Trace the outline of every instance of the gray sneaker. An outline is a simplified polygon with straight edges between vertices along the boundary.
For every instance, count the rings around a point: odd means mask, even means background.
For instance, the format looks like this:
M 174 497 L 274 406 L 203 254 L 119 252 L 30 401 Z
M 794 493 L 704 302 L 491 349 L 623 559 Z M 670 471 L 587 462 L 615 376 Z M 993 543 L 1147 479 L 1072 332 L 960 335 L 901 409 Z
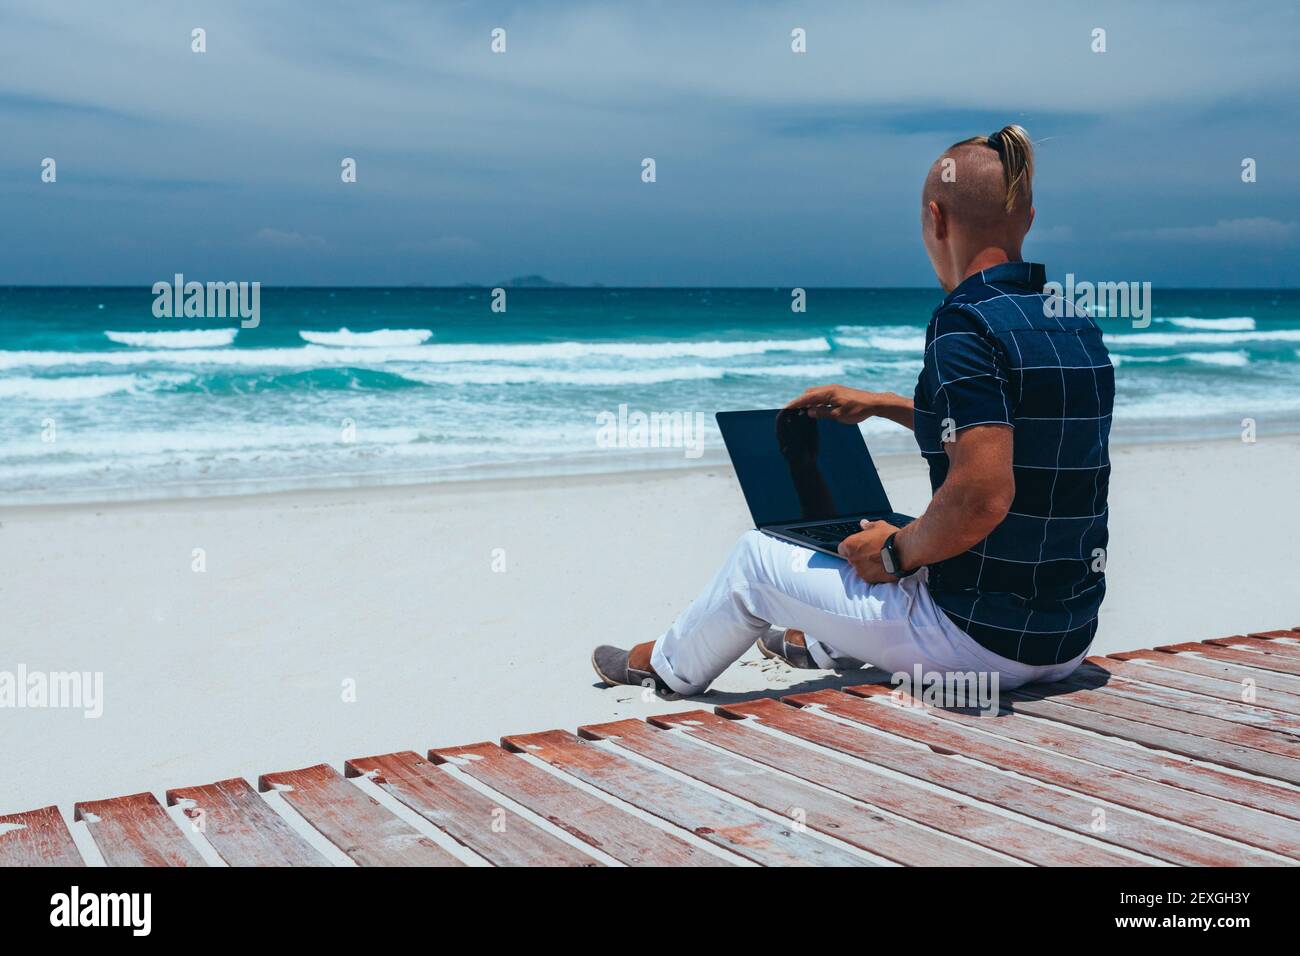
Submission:
M 670 688 L 665 684 L 652 671 L 640 670 L 630 666 L 630 651 L 607 645 L 601 645 L 594 650 L 591 659 L 592 665 L 600 679 L 608 686 L 626 685 L 631 686 L 652 686 L 660 692 L 671 692 Z
M 777 659 L 796 669 L 823 669 L 812 657 L 806 646 L 787 641 L 786 636 L 794 629 L 778 629 L 774 628 L 756 642 L 756 646 L 763 655 L 770 659 Z M 864 662 L 851 658 L 831 658 L 835 670 L 849 670 L 861 668 Z

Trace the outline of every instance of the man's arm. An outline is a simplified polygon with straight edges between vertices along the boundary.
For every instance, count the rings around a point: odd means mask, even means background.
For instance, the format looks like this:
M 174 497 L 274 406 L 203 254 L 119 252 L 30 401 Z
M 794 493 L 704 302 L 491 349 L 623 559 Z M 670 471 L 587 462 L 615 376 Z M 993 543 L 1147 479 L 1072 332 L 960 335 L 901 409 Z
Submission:
M 787 409 L 805 408 L 811 418 L 829 418 L 845 424 L 857 424 L 871 417 L 885 418 L 912 430 L 914 426 L 913 400 L 893 393 L 863 391 L 838 385 L 828 385 L 810 388 L 786 406 Z
M 1016 491 L 1012 466 L 1013 428 L 1005 425 L 980 425 L 958 432 L 954 440 L 945 446 L 949 459 L 948 473 L 923 515 L 898 532 L 894 546 L 907 572 L 960 554 L 986 538 L 1006 518 Z M 879 554 L 886 540 L 896 529 L 884 522 L 863 522 L 864 530 L 844 540 L 838 550 L 867 582 L 880 583 L 896 579 L 884 570 Z

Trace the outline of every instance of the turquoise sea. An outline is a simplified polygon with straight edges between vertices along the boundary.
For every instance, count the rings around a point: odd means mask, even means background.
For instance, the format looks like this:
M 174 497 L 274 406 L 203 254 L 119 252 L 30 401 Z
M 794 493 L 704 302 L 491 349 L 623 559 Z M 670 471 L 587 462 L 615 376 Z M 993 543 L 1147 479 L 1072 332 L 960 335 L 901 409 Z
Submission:
M 931 289 L 809 289 L 806 313 L 792 313 L 790 289 L 509 289 L 505 313 L 490 310 L 491 290 L 472 288 L 262 288 L 258 328 L 240 328 L 237 319 L 155 318 L 148 288 L 0 287 L 0 500 L 11 502 L 152 497 L 269 489 L 692 465 L 726 457 L 711 420 L 717 410 L 780 405 L 809 385 L 833 382 L 910 394 L 919 368 L 925 322 L 941 294 Z M 1099 318 L 1117 366 L 1116 442 L 1240 435 L 1242 418 L 1255 418 L 1259 436 L 1300 430 L 1300 290 L 1156 290 L 1150 327 L 1135 330 L 1129 320 Z M 598 415 L 630 411 L 704 413 L 704 458 L 687 457 L 681 448 L 602 447 L 598 442 Z M 911 437 L 885 422 L 864 426 L 873 450 L 911 450 Z

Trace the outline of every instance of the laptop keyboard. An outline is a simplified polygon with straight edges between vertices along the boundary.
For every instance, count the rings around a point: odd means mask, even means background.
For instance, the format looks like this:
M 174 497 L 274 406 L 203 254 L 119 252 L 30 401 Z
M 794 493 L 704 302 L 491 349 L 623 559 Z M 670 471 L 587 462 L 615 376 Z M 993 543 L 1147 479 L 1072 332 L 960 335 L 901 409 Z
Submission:
M 832 543 L 837 545 L 844 539 L 862 530 L 858 520 L 848 521 L 800 527 L 793 527 L 786 529 L 787 533 L 797 534 L 821 543 Z M 900 526 L 910 520 L 901 515 L 889 515 L 877 520 L 885 520 L 892 524 Z
M 837 542 L 862 530 L 858 521 L 850 521 L 837 523 L 799 528 L 791 528 L 787 530 L 821 542 Z

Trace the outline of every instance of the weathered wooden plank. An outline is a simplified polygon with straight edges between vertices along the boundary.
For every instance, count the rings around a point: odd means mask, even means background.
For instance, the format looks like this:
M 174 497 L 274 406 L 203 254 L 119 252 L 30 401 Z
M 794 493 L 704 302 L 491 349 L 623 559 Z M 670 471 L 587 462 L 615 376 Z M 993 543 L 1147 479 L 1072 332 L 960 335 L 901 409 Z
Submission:
M 1243 703 L 1243 687 L 1233 681 L 1139 663 L 1121 661 L 1103 657 L 1090 657 L 1085 664 L 1119 678 L 1179 690 L 1233 703 Z M 1300 696 L 1274 691 L 1259 692 L 1257 688 L 1253 700 L 1247 701 L 1253 706 L 1300 716 Z
M 882 814 L 877 808 L 837 797 L 769 770 L 690 742 L 685 735 L 635 720 L 625 720 L 579 728 L 579 734 L 590 739 L 605 740 L 773 812 L 791 818 L 797 827 L 804 826 L 889 860 L 906 865 L 1006 866 L 1016 864 L 970 843 L 957 840 L 909 822 Z
M 1141 777 L 1089 764 L 1077 759 L 1026 747 L 982 732 L 969 726 L 946 722 L 936 717 L 939 709 L 919 704 L 909 697 L 903 706 L 892 702 L 897 698 L 881 689 L 868 700 L 842 705 L 836 697 L 829 709 L 880 730 L 943 749 L 953 749 L 968 758 L 1038 779 L 1044 782 L 1300 860 L 1300 829 L 1294 821 L 1157 783 Z M 1013 716 L 983 718 L 983 724 L 993 724 Z
M 184 814 L 193 822 L 195 831 L 210 843 L 218 855 L 231 866 L 328 866 L 328 861 L 304 839 L 242 778 L 232 778 L 203 786 L 168 790 L 165 796 L 169 805 L 180 805 Z
M 89 831 L 108 866 L 151 867 L 173 866 L 198 867 L 208 865 L 151 793 L 145 792 L 122 797 L 76 803 L 74 809 L 74 819 L 86 822 Z
M 1217 698 L 1163 688 L 1124 679 L 1084 665 L 1068 677 L 1061 684 L 1107 695 L 1115 695 L 1148 704 L 1285 735 L 1293 739 L 1300 735 L 1300 718 L 1289 716 L 1237 700 L 1225 702 Z
M 542 769 L 492 743 L 479 743 L 459 747 L 437 748 L 429 752 L 429 759 L 436 763 L 450 763 L 509 799 L 533 812 L 581 840 L 625 864 L 668 867 L 705 866 L 731 866 L 731 862 L 622 810 L 615 805 L 565 782 L 563 778 Z
M 324 837 L 361 866 L 462 866 L 463 862 L 393 814 L 325 763 L 303 769 L 265 774 L 259 778 L 259 790 L 275 790 Z
M 1161 726 L 1152 726 L 1142 721 L 1050 700 L 1021 697 L 1015 700 L 1014 708 L 1016 712 L 1068 724 L 1101 734 L 1125 739 L 1149 747 L 1300 785 L 1300 763 L 1290 758 Z
M 1300 675 L 1300 660 L 1294 660 L 1274 655 L 1268 655 L 1255 652 L 1222 647 L 1203 643 L 1183 643 L 1159 646 L 1154 649 L 1166 653 L 1195 653 L 1213 660 L 1235 663 L 1250 668 L 1277 672 L 1294 676 Z
M 1256 689 L 1265 689 L 1291 694 L 1300 694 L 1300 678 L 1256 669 L 1188 654 L 1173 654 L 1150 650 L 1136 650 L 1108 655 L 1112 659 L 1127 661 L 1140 661 L 1157 667 L 1202 675 L 1230 681 L 1243 687 L 1248 680 Z
M 412 752 L 403 752 L 353 759 L 345 762 L 345 775 L 363 776 L 382 788 L 460 843 L 472 849 L 496 866 L 596 866 L 603 865 L 592 856 L 561 840 L 459 780 L 445 770 Z
M 1069 725 L 1029 718 L 1015 714 L 1004 714 L 994 719 L 953 710 L 935 709 L 928 712 L 941 719 L 962 724 L 995 735 L 1172 786 L 1298 820 L 1300 816 L 1300 791 L 1268 781 L 1246 777 L 1111 737 L 1091 736 Z M 865 685 L 849 689 L 853 693 L 865 696 L 891 692 L 886 685 Z
M 57 806 L 51 806 L 19 813 L 0 815 L 0 867 L 85 866 L 84 862 Z
M 763 865 L 870 865 L 870 861 L 837 846 L 823 841 L 698 788 L 685 787 L 676 779 L 565 732 L 553 731 L 503 737 L 503 746 L 534 756 L 640 809 L 682 827 L 707 840 Z
M 1295 628 L 1255 632 L 1251 632 L 1248 636 L 1256 638 L 1285 638 L 1293 640 L 1300 641 L 1300 627 Z
M 870 762 L 1094 839 L 1166 861 L 1186 865 L 1216 865 L 1265 864 L 1272 859 L 1245 845 L 1231 845 L 1095 799 L 1062 792 L 984 765 L 954 759 L 955 749 L 940 753 L 900 739 L 827 719 L 768 699 L 719 708 L 724 715 L 754 716 L 777 729 Z M 873 706 L 839 693 L 842 701 L 832 699 L 837 692 L 829 691 L 783 698 L 796 704 L 819 704 L 854 721 L 853 708 L 843 705 Z
M 1141 865 L 1137 861 L 1099 845 L 988 810 L 984 806 L 889 777 L 865 763 L 850 763 L 749 727 L 749 721 L 728 719 L 703 710 L 648 718 L 653 724 L 678 728 L 713 745 L 795 775 L 819 785 L 892 812 L 958 838 L 985 846 L 1037 865 L 1120 866 Z
M 1013 709 L 1026 700 L 1045 700 L 1105 715 L 1127 718 L 1150 726 L 1199 736 L 1209 741 L 1216 741 L 1300 761 L 1300 742 L 1294 736 L 1163 706 L 1130 696 L 1123 696 L 1082 689 L 1077 685 L 1063 682 L 1054 684 L 1035 684 L 1022 687 L 1008 695 L 1014 703 Z M 1296 769 L 1300 772 L 1300 762 L 1296 762 Z
M 1249 650 L 1265 654 L 1273 654 L 1294 659 L 1300 659 L 1300 645 L 1286 640 L 1279 639 L 1279 635 L 1274 635 L 1270 637 L 1240 636 L 1208 640 L 1202 643 L 1216 646 Z M 1292 638 L 1298 635 L 1287 635 Z

